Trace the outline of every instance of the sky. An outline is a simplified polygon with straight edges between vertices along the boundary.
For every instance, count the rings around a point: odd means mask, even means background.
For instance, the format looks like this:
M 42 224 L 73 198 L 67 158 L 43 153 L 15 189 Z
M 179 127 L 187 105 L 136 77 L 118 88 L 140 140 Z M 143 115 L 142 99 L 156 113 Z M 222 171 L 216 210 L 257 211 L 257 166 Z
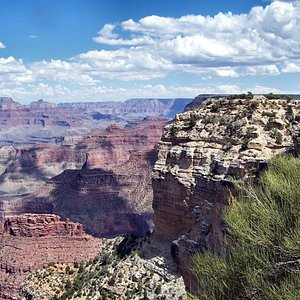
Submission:
M 8 96 L 19 102 L 28 103 L 41 98 L 53 102 L 121 101 L 131 98 L 164 98 L 195 97 L 199 94 L 208 93 L 240 93 L 250 91 L 254 93 L 300 93 L 300 1 L 234 0 L 221 1 L 217 0 L 204 1 L 200 0 L 45 0 L 0 0 L 0 96 Z

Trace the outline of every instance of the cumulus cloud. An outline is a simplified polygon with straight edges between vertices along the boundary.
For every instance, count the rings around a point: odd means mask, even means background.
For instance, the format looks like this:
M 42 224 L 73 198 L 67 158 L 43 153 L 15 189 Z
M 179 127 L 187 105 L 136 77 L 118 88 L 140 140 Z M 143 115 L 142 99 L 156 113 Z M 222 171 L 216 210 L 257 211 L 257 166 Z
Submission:
M 219 71 L 220 76 L 230 76 L 266 73 L 279 74 L 283 63 L 289 61 L 300 60 L 300 7 L 300 1 L 275 1 L 265 7 L 253 7 L 248 14 L 220 13 L 214 16 L 190 15 L 175 18 L 156 16 L 148 16 L 136 21 L 130 19 L 123 22 L 118 26 L 110 24 L 106 24 L 94 40 L 99 43 L 110 45 L 136 46 L 135 50 L 144 53 L 149 53 L 154 57 L 159 57 L 173 65 L 173 69 L 185 70 L 185 65 L 191 65 L 195 68 L 204 68 L 229 67 L 233 71 Z M 124 35 L 129 34 L 131 38 L 124 39 L 119 35 L 112 32 L 117 29 Z M 252 67 L 248 71 L 239 67 Z
M 0 82 L 7 84 L 7 85 L 14 84 L 18 85 L 23 83 L 32 82 L 35 80 L 35 76 L 32 71 L 26 67 L 22 60 L 18 60 L 11 56 L 7 58 L 1 58 L 0 56 Z
M 119 49 L 115 51 L 102 50 L 100 51 L 90 51 L 73 58 L 73 60 L 81 64 L 89 65 L 92 69 L 92 74 L 95 76 L 99 76 L 111 79 L 120 79 L 125 81 L 132 80 L 147 80 L 155 78 L 160 78 L 166 76 L 168 72 L 172 70 L 172 66 L 168 60 L 149 53 L 145 53 L 139 49 L 131 48 L 129 49 Z
M 154 40 L 147 36 L 139 37 L 133 37 L 130 39 L 117 38 L 120 36 L 117 34 L 113 33 L 113 29 L 114 30 L 116 26 L 112 24 L 107 24 L 98 32 L 98 36 L 93 38 L 94 41 L 98 43 L 105 44 L 113 46 L 130 46 L 142 44 L 153 44 Z
M 296 63 L 288 62 L 290 63 L 286 63 L 282 70 L 283 73 L 300 73 L 300 62 Z
M 0 49 L 6 48 L 6 47 L 1 41 L 0 44 Z
M 37 77 L 60 82 L 65 82 L 76 83 L 80 85 L 94 85 L 100 82 L 100 80 L 94 79 L 89 73 L 93 71 L 91 66 L 83 63 L 69 62 L 64 61 L 60 60 L 52 60 L 50 61 L 43 61 L 35 62 L 31 64 L 30 68 Z

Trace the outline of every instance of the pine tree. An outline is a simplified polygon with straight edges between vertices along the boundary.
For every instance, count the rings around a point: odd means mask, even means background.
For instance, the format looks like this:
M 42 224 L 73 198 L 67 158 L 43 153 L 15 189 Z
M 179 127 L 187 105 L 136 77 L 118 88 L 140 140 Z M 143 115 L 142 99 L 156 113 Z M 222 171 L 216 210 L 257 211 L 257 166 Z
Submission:
M 259 186 L 250 183 L 237 185 L 241 193 L 235 198 L 231 197 L 229 209 L 225 212 L 224 217 L 228 230 L 228 250 L 225 257 L 220 257 L 208 252 L 197 254 L 194 258 L 194 272 L 200 285 L 200 292 L 196 298 L 208 300 L 265 300 L 293 300 L 300 299 L 300 170 L 300 160 L 295 158 L 279 157 L 271 161 L 269 168 L 261 178 Z

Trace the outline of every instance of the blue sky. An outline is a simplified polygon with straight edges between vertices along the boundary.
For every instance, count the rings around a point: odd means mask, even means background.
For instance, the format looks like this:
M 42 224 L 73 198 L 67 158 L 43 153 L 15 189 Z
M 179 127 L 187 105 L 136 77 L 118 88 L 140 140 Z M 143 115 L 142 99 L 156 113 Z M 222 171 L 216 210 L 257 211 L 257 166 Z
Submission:
M 26 103 L 42 98 L 53 102 L 123 100 L 134 97 L 194 97 L 201 93 L 238 93 L 250 90 L 257 93 L 269 92 L 300 93 L 299 75 L 300 71 L 300 1 L 279 1 L 245 0 L 241 1 L 159 0 L 59 0 L 0 0 L 0 96 L 10 96 L 19 101 Z

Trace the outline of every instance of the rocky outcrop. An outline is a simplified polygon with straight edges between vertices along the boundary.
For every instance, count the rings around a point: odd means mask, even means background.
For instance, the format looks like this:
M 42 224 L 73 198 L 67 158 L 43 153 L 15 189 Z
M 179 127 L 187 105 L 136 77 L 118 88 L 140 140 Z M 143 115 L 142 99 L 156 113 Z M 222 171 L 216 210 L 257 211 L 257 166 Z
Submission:
M 39 99 L 39 100 L 31 102 L 28 106 L 30 109 L 49 109 L 56 108 L 57 105 L 56 104 L 45 101 L 43 99 Z
M 206 101 L 201 105 L 176 116 L 175 121 L 166 127 L 161 141 L 157 146 L 158 158 L 154 167 L 152 184 L 154 192 L 153 208 L 154 212 L 155 234 L 163 238 L 173 241 L 172 252 L 177 261 L 183 275 L 187 289 L 194 292 L 198 287 L 191 273 L 191 255 L 197 251 L 209 250 L 222 255 L 225 250 L 225 236 L 226 230 L 222 217 L 222 211 L 228 204 L 228 195 L 235 192 L 231 179 L 246 180 L 250 178 L 258 178 L 260 173 L 266 166 L 269 159 L 276 154 L 286 153 L 299 144 L 300 114 L 300 105 L 298 101 L 272 100 L 257 96 L 252 100 L 227 100 L 223 98 L 211 101 Z
M 64 265 L 58 264 L 32 273 L 26 280 L 21 289 L 20 299 L 44 300 L 53 299 L 55 296 L 62 299 L 68 294 L 68 299 L 115 299 L 122 300 L 129 299 L 133 300 L 148 299 L 170 299 L 179 300 L 184 298 L 185 292 L 183 280 L 176 271 L 176 265 L 170 255 L 168 244 L 161 241 L 157 241 L 149 237 L 139 238 L 127 236 L 108 240 L 104 239 L 101 254 L 86 264 L 79 268 L 75 266 L 68 273 Z M 71 284 L 67 286 L 62 283 L 67 281 Z
M 68 221 L 61 221 L 59 216 L 50 214 L 46 215 L 25 214 L 19 216 L 7 218 L 0 232 L 0 299 L 16 299 L 20 286 L 24 279 L 33 271 L 40 268 L 48 266 L 49 263 L 65 263 L 72 264 L 75 262 L 85 262 L 96 256 L 99 253 L 101 244 L 99 240 L 85 234 L 81 224 Z
M 206 101 L 210 101 L 217 100 L 226 96 L 223 96 L 219 94 L 203 94 L 199 95 L 195 98 L 194 98 L 192 102 L 189 103 L 185 106 L 184 111 L 187 111 L 192 110 L 198 107 L 204 103 Z
M 14 110 L 19 109 L 23 106 L 21 104 L 12 100 L 12 98 L 6 97 L 0 97 L 0 110 Z

